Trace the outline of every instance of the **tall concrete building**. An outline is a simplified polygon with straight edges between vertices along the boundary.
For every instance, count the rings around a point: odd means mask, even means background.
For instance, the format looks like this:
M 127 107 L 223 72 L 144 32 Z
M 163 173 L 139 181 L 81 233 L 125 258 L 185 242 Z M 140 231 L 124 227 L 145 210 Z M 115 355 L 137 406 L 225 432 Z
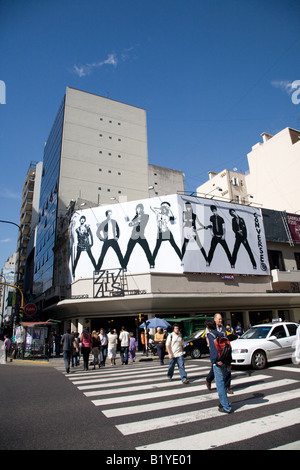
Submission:
M 38 295 L 54 289 L 59 290 L 51 294 L 60 298 L 60 291 L 67 282 L 64 278 L 63 265 L 68 254 L 62 246 L 63 235 L 69 222 L 69 216 L 73 210 L 148 198 L 153 175 L 158 172 L 148 167 L 147 129 L 146 110 L 68 87 L 44 149 L 43 172 L 36 243 L 33 292 Z M 183 172 L 173 171 L 176 178 L 167 190 L 171 192 L 184 189 Z M 168 171 L 159 167 L 161 171 Z
M 21 207 L 20 211 L 19 228 L 17 249 L 16 256 L 16 270 L 14 282 L 23 290 L 27 264 L 26 266 L 27 251 L 30 238 L 32 232 L 36 226 L 37 222 L 39 203 L 41 178 L 42 172 L 42 162 L 31 162 L 24 182 L 22 193 Z

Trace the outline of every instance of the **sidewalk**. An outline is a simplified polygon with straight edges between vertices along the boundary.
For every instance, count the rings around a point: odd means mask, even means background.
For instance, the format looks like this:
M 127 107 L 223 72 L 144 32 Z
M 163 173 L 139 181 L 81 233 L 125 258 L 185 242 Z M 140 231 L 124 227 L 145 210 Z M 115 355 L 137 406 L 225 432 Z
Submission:
M 45 359 L 12 359 L 8 358 L 7 364 L 12 363 L 39 365 L 61 366 L 65 366 L 64 365 L 63 355 L 61 353 L 60 357 L 51 357 L 49 360 Z M 149 354 L 148 356 L 144 355 L 140 350 L 136 354 L 136 363 L 141 362 L 151 362 L 159 360 L 158 356 L 154 356 Z M 119 350 L 116 359 L 116 366 L 121 366 L 121 360 Z M 110 359 L 107 358 L 105 367 L 107 368 L 112 367 L 110 363 Z M 92 363 L 93 359 L 93 355 L 90 355 L 89 363 Z M 80 366 L 83 362 L 82 356 L 80 356 Z M 128 362 L 128 366 L 132 363 Z

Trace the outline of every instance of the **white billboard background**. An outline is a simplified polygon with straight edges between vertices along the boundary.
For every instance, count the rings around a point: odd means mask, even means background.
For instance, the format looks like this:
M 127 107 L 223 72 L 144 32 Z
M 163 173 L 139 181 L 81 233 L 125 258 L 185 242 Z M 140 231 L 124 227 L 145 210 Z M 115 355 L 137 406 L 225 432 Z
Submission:
M 93 277 L 93 269 L 105 269 L 126 268 L 129 274 L 148 272 L 180 273 L 185 272 L 233 274 L 250 274 L 265 275 L 269 273 L 268 259 L 261 210 L 248 206 L 228 203 L 207 199 L 176 195 L 167 196 L 102 206 L 75 212 L 71 221 L 71 246 L 70 271 L 71 281 L 81 278 Z M 237 238 L 239 247 L 234 265 L 232 257 Z M 99 262 L 104 251 L 105 255 L 100 266 Z M 235 210 L 234 215 L 230 214 L 229 210 Z M 86 218 L 80 221 L 82 215 Z

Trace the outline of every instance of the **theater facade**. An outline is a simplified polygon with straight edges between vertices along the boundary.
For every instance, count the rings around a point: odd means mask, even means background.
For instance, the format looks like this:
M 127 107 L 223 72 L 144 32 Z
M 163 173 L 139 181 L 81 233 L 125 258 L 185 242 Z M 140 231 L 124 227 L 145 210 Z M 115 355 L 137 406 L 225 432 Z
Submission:
M 65 326 L 71 326 L 73 330 L 81 331 L 83 327 L 96 328 L 121 327 L 124 323 L 129 329 L 137 328 L 142 319 L 157 316 L 165 318 L 183 318 L 222 313 L 225 322 L 234 326 L 240 321 L 246 329 L 250 325 L 278 318 L 295 321 L 300 319 L 300 297 L 298 292 L 281 291 L 277 292 L 273 285 L 273 273 L 270 269 L 263 214 L 261 209 L 247 205 L 235 204 L 214 199 L 175 194 L 166 196 L 106 205 L 75 211 L 72 216 L 68 232 L 69 254 L 68 278 L 69 296 L 48 308 L 49 316 L 63 321 Z

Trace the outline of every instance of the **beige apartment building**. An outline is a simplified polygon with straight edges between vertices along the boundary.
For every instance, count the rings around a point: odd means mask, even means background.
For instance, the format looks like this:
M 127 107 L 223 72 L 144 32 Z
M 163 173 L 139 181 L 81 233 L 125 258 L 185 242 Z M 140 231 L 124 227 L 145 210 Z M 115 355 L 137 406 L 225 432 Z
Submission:
M 208 180 L 197 188 L 197 195 L 205 195 L 212 198 L 216 197 L 244 204 L 250 204 L 271 209 L 293 213 L 300 213 L 300 195 L 299 186 L 300 164 L 300 131 L 287 127 L 274 136 L 265 132 L 261 134 L 263 141 L 255 144 L 247 155 L 248 159 L 249 170 L 244 174 L 236 170 L 225 169 L 219 173 L 210 170 Z

